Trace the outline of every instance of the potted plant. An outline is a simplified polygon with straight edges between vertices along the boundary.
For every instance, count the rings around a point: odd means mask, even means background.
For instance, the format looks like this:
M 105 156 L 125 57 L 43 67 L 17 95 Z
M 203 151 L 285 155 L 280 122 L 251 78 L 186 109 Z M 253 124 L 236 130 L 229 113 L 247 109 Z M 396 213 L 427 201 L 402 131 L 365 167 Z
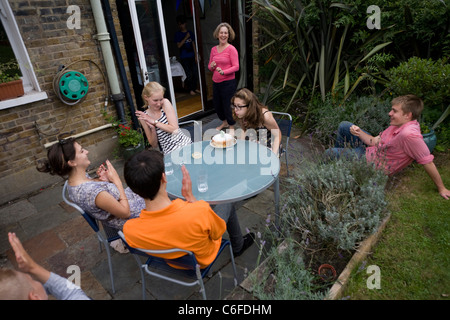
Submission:
M 426 144 L 430 151 L 430 154 L 434 149 L 436 145 L 437 141 L 437 139 L 434 131 L 431 127 L 424 123 L 420 123 L 420 127 L 423 138 Z
M 143 150 L 145 148 L 143 135 L 140 128 L 137 130 L 132 128 L 131 125 L 124 124 L 115 118 L 110 116 L 109 117 L 104 113 L 106 119 L 111 122 L 112 126 L 116 131 L 118 135 L 119 150 L 116 150 L 116 153 L 119 153 L 124 159 L 128 159 L 132 155 Z M 131 122 L 128 118 L 127 123 Z
M 24 95 L 24 92 L 22 80 L 20 77 L 20 69 L 15 59 L 11 59 L 10 61 L 6 62 L 0 63 L 0 100 L 4 100 L 18 97 Z

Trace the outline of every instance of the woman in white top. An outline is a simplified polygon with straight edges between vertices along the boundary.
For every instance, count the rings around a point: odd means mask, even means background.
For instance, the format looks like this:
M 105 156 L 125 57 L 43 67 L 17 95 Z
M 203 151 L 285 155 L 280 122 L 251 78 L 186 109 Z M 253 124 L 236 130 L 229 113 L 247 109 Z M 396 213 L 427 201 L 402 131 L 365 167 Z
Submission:
M 136 111 L 136 114 L 143 128 L 147 138 L 151 146 L 155 147 L 159 146 L 164 154 L 166 154 L 178 148 L 191 143 L 191 139 L 180 130 L 179 131 L 178 120 L 175 111 L 171 103 L 168 99 L 164 98 L 165 88 L 156 82 L 149 82 L 144 88 L 142 94 L 142 98 L 145 104 L 143 108 L 147 110 L 143 111 Z

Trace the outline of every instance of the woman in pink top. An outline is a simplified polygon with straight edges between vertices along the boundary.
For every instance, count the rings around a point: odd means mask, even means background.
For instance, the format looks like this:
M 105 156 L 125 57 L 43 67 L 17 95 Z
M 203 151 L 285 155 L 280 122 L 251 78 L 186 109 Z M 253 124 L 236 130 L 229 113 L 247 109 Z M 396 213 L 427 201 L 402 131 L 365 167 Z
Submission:
M 441 177 L 433 161 L 434 157 L 430 152 L 424 141 L 420 131 L 420 127 L 417 120 L 423 109 L 423 103 L 421 99 L 413 95 L 404 95 L 391 100 L 392 108 L 389 113 L 390 121 L 390 126 L 379 135 L 375 137 L 349 122 L 342 122 L 339 127 L 335 148 L 328 149 L 325 153 L 329 156 L 348 156 L 356 153 L 359 156 L 365 155 L 368 162 L 375 163 L 376 167 L 382 169 L 388 174 L 394 174 L 402 170 L 414 161 L 424 166 L 425 170 L 435 184 L 440 195 L 447 200 L 450 198 L 450 191 L 444 185 Z
M 235 34 L 231 26 L 227 23 L 222 23 L 218 25 L 213 34 L 214 37 L 219 40 L 219 44 L 213 47 L 211 51 L 210 58 L 208 66 L 209 70 L 213 72 L 213 103 L 217 114 L 222 123 L 216 130 L 221 130 L 228 127 L 232 130 L 234 129 L 235 120 L 233 118 L 231 108 L 231 99 L 236 90 L 235 72 L 239 71 L 239 57 L 236 48 L 228 42 L 234 40 Z

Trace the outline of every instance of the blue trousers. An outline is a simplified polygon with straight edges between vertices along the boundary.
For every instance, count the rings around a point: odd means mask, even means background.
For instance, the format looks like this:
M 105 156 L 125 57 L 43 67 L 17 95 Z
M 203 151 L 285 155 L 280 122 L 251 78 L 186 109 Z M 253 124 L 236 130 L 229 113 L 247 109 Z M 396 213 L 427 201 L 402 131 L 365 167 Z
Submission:
M 342 121 L 339 125 L 336 139 L 334 148 L 330 148 L 325 151 L 325 155 L 329 156 L 331 158 L 338 158 L 343 156 L 348 157 L 356 156 L 359 158 L 365 155 L 365 150 L 367 145 L 362 142 L 360 138 L 351 134 L 350 127 L 354 124 L 347 121 Z

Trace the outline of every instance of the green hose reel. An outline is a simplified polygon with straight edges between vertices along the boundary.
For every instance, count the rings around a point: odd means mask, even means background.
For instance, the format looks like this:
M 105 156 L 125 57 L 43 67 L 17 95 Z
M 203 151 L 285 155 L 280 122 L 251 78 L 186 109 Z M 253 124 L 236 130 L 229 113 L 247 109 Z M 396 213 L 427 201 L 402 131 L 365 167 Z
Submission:
M 87 93 L 89 87 L 88 82 L 85 76 L 79 72 L 75 71 L 69 71 L 65 73 L 60 77 L 59 85 L 60 91 L 67 99 L 73 100 L 78 100 L 84 97 Z

